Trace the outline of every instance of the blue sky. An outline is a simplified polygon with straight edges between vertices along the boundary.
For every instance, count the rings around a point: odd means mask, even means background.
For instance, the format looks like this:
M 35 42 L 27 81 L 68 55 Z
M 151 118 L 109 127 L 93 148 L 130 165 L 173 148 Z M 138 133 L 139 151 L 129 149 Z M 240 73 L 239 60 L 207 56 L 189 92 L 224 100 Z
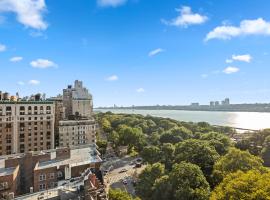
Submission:
M 22 96 L 37 92 L 46 92 L 48 97 L 56 95 L 76 79 L 82 80 L 93 95 L 95 106 L 125 105 L 186 104 L 193 102 L 199 102 L 206 105 L 211 100 L 221 100 L 230 96 L 232 103 L 251 102 L 270 102 L 270 25 L 269 0 L 170 0 L 19 0 L 0 0 L 0 87 L 2 91 L 8 91 L 14 94 L 18 91 Z

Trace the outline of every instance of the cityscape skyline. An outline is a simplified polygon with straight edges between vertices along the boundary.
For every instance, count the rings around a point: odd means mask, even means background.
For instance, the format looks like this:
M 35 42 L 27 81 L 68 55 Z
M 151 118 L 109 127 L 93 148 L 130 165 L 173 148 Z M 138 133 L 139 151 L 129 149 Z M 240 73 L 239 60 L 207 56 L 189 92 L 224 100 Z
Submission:
M 39 92 L 46 93 L 48 97 L 62 93 L 56 88 L 63 88 L 70 82 L 76 79 L 84 81 L 85 85 L 94 96 L 94 107 L 109 106 L 114 104 L 126 106 L 131 105 L 187 105 L 193 102 L 208 104 L 210 99 L 223 99 L 227 97 L 232 98 L 234 103 L 265 103 L 270 102 L 269 98 L 270 92 L 268 75 L 270 71 L 266 64 L 270 61 L 269 55 L 270 16 L 267 8 L 270 4 L 267 0 L 262 0 L 260 4 L 250 0 L 240 0 L 236 3 L 231 4 L 224 0 L 218 2 L 210 1 L 192 2 L 185 0 L 181 1 L 173 0 L 169 2 L 161 1 L 153 3 L 151 1 L 137 0 L 121 1 L 117 0 L 111 1 L 102 0 L 98 1 L 81 0 L 77 5 L 70 0 L 49 1 L 43 0 L 34 1 L 26 0 L 18 6 L 16 1 L 2 0 L 0 4 L 0 63 L 2 74 L 0 81 L 1 88 L 14 94 L 18 92 L 24 96 Z

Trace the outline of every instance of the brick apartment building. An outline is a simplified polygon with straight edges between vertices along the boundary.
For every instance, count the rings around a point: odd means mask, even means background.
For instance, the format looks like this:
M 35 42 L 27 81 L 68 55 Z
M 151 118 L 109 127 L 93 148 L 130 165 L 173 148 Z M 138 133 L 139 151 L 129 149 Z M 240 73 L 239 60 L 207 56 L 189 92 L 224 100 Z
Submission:
M 16 196 L 24 194 L 44 191 L 59 187 L 70 183 L 70 179 L 80 177 L 86 170 L 93 169 L 98 171 L 102 160 L 100 158 L 95 145 L 86 145 L 79 148 L 60 148 L 55 150 L 36 152 L 35 153 L 31 152 L 23 154 L 18 154 L 10 156 L 1 157 L 2 165 L 0 168 L 0 198 Z
M 94 119 L 82 119 L 82 118 L 78 120 L 73 120 L 61 121 L 59 124 L 59 136 L 60 140 L 59 143 L 60 147 L 64 147 L 81 145 L 95 143 L 96 141 L 96 123 Z
M 22 153 L 32 151 L 37 151 L 50 149 L 54 147 L 54 103 L 49 101 L 36 100 L 26 101 L 19 101 L 1 100 L 0 98 L 0 155 L 7 155 L 15 153 Z

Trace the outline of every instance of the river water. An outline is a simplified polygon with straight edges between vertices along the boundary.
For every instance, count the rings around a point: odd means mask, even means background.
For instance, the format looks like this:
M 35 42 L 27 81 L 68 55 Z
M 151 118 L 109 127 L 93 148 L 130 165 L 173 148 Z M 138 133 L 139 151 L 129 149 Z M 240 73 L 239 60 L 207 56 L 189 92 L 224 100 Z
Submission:
M 257 130 L 261 129 L 270 128 L 270 113 L 248 112 L 220 112 L 198 111 L 193 111 L 171 110 L 143 110 L 121 109 L 109 109 L 111 110 L 103 109 L 95 109 L 95 111 L 105 112 L 110 111 L 114 113 L 140 114 L 145 115 L 150 115 L 160 117 L 170 118 L 181 121 L 194 122 L 203 122 L 201 121 L 207 122 L 213 125 L 228 126 L 238 128 Z

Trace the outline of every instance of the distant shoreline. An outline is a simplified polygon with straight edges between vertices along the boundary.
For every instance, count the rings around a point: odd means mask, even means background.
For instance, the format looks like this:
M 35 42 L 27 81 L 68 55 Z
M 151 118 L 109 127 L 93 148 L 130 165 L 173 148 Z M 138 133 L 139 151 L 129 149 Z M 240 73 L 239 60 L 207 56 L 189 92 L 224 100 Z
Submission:
M 124 107 L 99 107 L 94 109 L 107 110 L 115 110 L 113 109 L 120 110 L 172 110 L 191 111 L 195 111 L 216 112 L 251 112 L 266 113 L 270 113 L 270 104 L 232 104 L 234 105 L 220 106 L 209 106 L 205 105 L 197 106 L 144 106 Z

